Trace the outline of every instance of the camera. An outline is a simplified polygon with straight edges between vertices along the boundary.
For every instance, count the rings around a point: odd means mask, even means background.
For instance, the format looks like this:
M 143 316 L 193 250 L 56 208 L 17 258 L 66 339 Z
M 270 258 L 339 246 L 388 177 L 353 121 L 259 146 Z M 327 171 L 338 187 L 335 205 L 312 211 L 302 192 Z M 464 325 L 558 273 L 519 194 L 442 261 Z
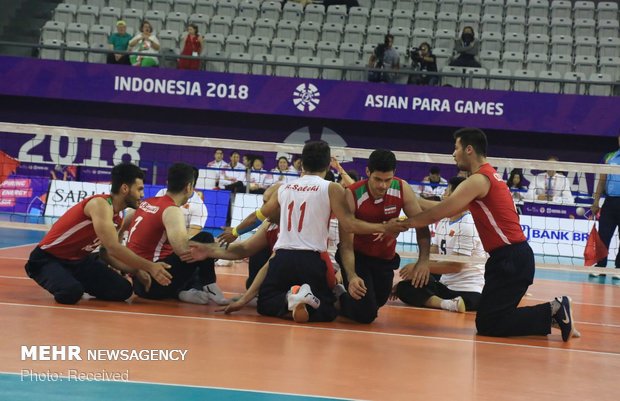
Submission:
M 406 55 L 408 58 L 415 59 L 419 59 L 420 57 L 419 50 L 421 50 L 417 47 L 412 47 L 406 51 Z

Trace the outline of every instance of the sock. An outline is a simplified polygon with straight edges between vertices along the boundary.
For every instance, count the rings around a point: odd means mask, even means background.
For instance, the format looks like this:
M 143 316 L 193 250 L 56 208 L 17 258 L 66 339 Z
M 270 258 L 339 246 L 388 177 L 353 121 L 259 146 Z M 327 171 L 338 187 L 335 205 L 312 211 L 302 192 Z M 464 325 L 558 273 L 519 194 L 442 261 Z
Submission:
M 455 308 L 451 306 L 455 302 L 452 300 L 445 300 L 445 299 L 441 301 L 440 304 L 441 309 L 446 310 L 452 310 Z
M 557 312 L 558 312 L 561 306 L 560 302 L 559 302 L 555 299 L 550 302 L 551 308 L 551 316 L 555 316 Z
M 189 290 L 181 291 L 178 296 L 179 299 L 184 302 L 204 305 L 208 304 L 208 295 L 206 292 L 195 289 L 191 289 Z

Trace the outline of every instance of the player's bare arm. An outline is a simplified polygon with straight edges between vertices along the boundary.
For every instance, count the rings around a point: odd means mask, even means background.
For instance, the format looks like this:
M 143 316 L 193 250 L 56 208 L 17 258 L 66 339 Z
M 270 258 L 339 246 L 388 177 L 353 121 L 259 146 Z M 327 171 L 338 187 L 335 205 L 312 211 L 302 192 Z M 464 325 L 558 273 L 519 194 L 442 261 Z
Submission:
M 126 265 L 134 267 L 147 272 L 157 281 L 162 285 L 166 285 L 170 284 L 171 275 L 167 270 L 170 266 L 164 263 L 153 263 L 139 256 L 124 246 L 119 243 L 116 229 L 113 223 L 113 212 L 112 208 L 105 199 L 97 197 L 89 201 L 84 209 L 84 214 L 92 220 L 94 229 L 97 236 L 112 258 L 116 258 Z

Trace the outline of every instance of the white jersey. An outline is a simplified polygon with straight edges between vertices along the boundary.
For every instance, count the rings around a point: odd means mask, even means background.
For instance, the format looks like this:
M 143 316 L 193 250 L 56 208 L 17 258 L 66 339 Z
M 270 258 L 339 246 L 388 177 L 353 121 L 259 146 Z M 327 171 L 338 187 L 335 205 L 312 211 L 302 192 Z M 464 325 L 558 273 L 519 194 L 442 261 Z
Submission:
M 198 193 L 195 191 L 186 203 L 180 207 L 185 218 L 186 226 L 188 229 L 192 226 L 199 226 L 204 228 L 207 220 L 208 214 L 206 206 Z M 167 189 L 163 188 L 154 196 L 159 197 L 165 195 Z
M 449 218 L 445 218 L 437 222 L 435 236 L 440 254 L 449 255 L 462 255 L 485 258 L 488 257 L 484 250 L 474 223 L 471 213 L 468 212 L 458 220 L 451 222 Z M 450 289 L 456 291 L 481 292 L 484 285 L 484 264 L 472 264 L 465 267 L 459 273 L 442 274 L 440 282 L 445 285 Z
M 326 252 L 331 209 L 328 189 L 331 182 L 314 175 L 307 175 L 288 184 L 280 186 L 278 190 L 278 199 L 281 211 L 280 218 L 280 234 L 273 250 L 283 249 L 292 250 L 311 250 L 319 252 Z

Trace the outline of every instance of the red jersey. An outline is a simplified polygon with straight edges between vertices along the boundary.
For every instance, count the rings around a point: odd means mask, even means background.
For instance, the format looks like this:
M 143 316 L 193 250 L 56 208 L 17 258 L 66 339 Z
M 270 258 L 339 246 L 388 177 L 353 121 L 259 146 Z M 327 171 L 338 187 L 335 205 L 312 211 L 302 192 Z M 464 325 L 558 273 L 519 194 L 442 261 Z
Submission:
M 490 188 L 486 196 L 481 199 L 474 199 L 469 205 L 469 209 L 472 213 L 473 219 L 485 251 L 490 252 L 498 248 L 508 245 L 526 241 L 511 193 L 503 179 L 491 165 L 486 163 L 474 174 L 481 174 L 487 177 L 490 183 Z
M 129 233 L 127 243 L 127 247 L 138 255 L 148 260 L 157 261 L 165 258 L 173 253 L 172 246 L 169 244 L 165 227 L 163 221 L 163 213 L 169 207 L 178 207 L 172 198 L 168 196 L 154 197 L 144 200 L 137 209 L 129 229 Z
M 355 217 L 361 220 L 372 223 L 380 223 L 399 216 L 404 204 L 402 192 L 403 182 L 400 178 L 394 177 L 384 197 L 380 199 L 373 199 L 367 185 L 368 179 L 359 181 L 346 188 L 353 193 L 355 201 Z M 395 258 L 396 239 L 391 236 L 384 236 L 381 240 L 375 241 L 376 235 L 364 235 L 354 234 L 354 249 L 358 252 L 373 257 L 388 260 Z
M 111 206 L 112 202 L 111 195 L 94 195 L 83 200 L 69 209 L 52 227 L 38 245 L 40 249 L 60 259 L 74 261 L 83 259 L 99 247 L 100 243 L 96 233 L 91 219 L 84 214 L 84 209 L 87 203 L 94 198 L 105 198 Z M 113 221 L 116 227 L 119 227 L 122 221 L 122 217 L 117 213 L 113 215 Z

